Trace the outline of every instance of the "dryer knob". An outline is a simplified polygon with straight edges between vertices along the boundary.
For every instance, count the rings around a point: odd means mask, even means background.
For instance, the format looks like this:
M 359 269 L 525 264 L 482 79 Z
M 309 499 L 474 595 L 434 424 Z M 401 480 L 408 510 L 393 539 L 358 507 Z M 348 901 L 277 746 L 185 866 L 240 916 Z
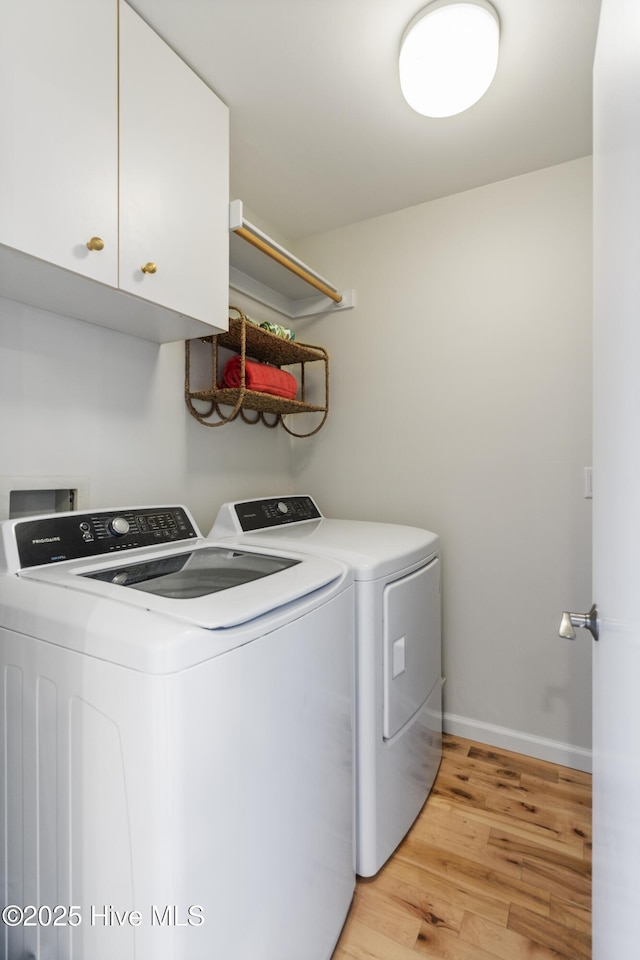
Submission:
M 277 507 L 278 511 L 282 514 L 287 514 L 289 510 L 287 503 L 283 501 L 279 501 L 277 505 Z
M 115 536 L 120 537 L 124 536 L 129 532 L 130 526 L 129 522 L 124 517 L 118 516 L 110 521 L 108 526 L 111 533 Z

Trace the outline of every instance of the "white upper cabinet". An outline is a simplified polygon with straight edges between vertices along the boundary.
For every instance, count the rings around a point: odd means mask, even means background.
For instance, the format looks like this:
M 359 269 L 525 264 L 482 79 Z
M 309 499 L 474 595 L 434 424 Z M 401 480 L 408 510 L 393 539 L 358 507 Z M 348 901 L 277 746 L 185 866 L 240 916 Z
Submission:
M 123 290 L 216 325 L 228 316 L 228 270 L 220 271 L 219 264 L 228 264 L 228 109 L 211 91 L 124 2 L 120 6 L 120 285 Z
M 117 5 L 111 0 L 88 3 L 84 0 L 56 0 L 55 4 L 34 0 L 4 0 L 0 6 L 0 212 L 0 241 L 18 250 L 117 287 L 118 253 L 118 224 Z M 105 247 L 99 252 L 89 250 L 86 245 L 95 235 L 101 238 Z
M 228 327 L 228 109 L 215 95 L 123 0 L 58 0 L 4 0 L 0 6 L 0 123 L 3 135 L 0 156 L 0 295 L 160 342 L 206 335 Z

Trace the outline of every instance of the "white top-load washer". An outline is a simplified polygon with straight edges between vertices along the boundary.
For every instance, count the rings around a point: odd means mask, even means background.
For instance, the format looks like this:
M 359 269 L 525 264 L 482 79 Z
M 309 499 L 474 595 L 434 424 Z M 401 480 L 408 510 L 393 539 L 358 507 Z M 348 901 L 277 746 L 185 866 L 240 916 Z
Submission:
M 356 632 L 356 871 L 364 877 L 375 874 L 402 840 L 428 796 L 440 762 L 442 749 L 441 666 L 441 613 L 439 539 L 436 534 L 415 527 L 384 523 L 324 518 L 311 496 L 287 496 L 224 503 L 208 536 L 215 538 L 231 538 L 237 543 L 291 549 L 311 555 L 337 558 L 351 567 L 355 582 Z
M 0 528 L 0 760 L 4 775 L 0 797 L 1 955 L 7 960 L 37 957 L 49 960 L 249 960 L 329 960 L 351 901 L 355 880 L 353 850 L 353 584 L 346 564 L 269 546 L 267 551 L 203 539 L 185 507 L 165 506 L 61 514 L 4 522 Z

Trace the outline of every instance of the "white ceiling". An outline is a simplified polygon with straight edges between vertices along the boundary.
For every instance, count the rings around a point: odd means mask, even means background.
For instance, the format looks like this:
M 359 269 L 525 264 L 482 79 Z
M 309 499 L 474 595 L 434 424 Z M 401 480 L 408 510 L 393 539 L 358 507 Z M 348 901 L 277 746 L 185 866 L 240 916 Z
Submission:
M 501 21 L 501 52 L 496 78 L 488 93 L 466 113 L 440 121 L 419 116 L 404 102 L 399 87 L 397 61 L 400 39 L 408 21 L 426 4 L 419 0 L 129 0 L 130 4 L 181 55 L 231 109 L 231 198 L 241 198 L 251 213 L 290 240 L 591 154 L 591 77 L 600 0 L 493 0 Z

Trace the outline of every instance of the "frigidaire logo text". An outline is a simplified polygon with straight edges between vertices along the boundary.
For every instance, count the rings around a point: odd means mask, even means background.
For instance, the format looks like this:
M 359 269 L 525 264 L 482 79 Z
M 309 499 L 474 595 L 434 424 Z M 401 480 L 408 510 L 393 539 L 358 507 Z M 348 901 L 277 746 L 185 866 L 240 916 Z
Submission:
M 52 536 L 54 537 L 32 539 L 32 544 L 39 544 L 57 542 L 61 542 L 61 537 L 57 536 Z

